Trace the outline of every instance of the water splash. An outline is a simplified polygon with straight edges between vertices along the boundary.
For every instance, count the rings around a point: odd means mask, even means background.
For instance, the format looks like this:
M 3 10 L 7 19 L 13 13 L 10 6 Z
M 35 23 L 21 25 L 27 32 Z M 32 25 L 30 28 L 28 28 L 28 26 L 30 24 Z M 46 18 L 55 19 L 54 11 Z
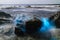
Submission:
M 43 32 L 44 33 L 49 31 L 50 29 L 55 28 L 55 26 L 53 22 L 48 19 L 50 18 L 41 17 L 41 21 L 43 22 L 42 28 L 38 30 L 40 31 L 38 32 Z M 24 22 L 26 20 L 30 19 L 30 17 L 26 15 L 24 16 L 17 16 L 14 22 L 16 24 L 20 23 L 18 24 L 20 24 Z M 26 31 L 25 26 L 21 26 L 20 30 L 21 29 L 24 33 Z M 51 40 L 55 40 L 55 38 L 51 38 Z
M 42 28 L 39 30 L 42 32 L 46 32 L 50 30 L 51 28 L 55 28 L 54 24 L 50 21 L 49 22 L 49 18 L 46 18 L 42 17 L 41 20 L 43 23 Z
M 24 32 L 26 31 L 25 26 L 25 22 L 29 20 L 33 19 L 33 17 L 28 15 L 29 14 L 20 14 L 19 16 L 18 14 L 14 20 L 14 24 L 17 25 L 18 24 L 23 26 L 16 26 L 19 28 Z
M 53 21 L 49 20 L 49 18 L 46 18 L 42 17 L 41 20 L 43 22 L 42 29 L 41 27 L 40 32 L 44 33 L 48 33 L 51 29 L 56 28 Z M 50 40 L 55 40 L 57 39 L 53 37 L 52 36 Z
M 21 31 L 25 32 L 26 30 L 25 29 L 24 22 L 25 18 L 24 20 L 25 17 L 22 13 L 21 15 L 17 15 L 15 19 L 14 18 L 14 23 L 18 29 L 19 28 Z M 16 25 L 19 24 L 18 26 Z

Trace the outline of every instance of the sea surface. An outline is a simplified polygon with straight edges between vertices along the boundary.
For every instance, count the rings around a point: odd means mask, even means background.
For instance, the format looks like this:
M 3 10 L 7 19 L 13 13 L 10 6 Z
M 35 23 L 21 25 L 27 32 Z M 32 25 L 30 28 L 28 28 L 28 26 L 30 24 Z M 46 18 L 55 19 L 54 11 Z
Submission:
M 0 11 L 2 11 L 11 15 L 12 17 L 12 22 L 16 17 L 18 15 L 23 14 L 34 15 L 40 18 L 41 17 L 48 17 L 48 18 L 53 15 L 58 11 L 60 11 L 60 8 L 15 8 L 13 9 L 1 9 Z M 16 40 L 18 39 L 14 39 L 17 38 L 15 34 L 14 33 L 14 29 L 15 25 L 12 23 L 5 23 L 7 24 L 0 25 L 0 40 Z M 21 39 L 18 40 L 24 40 L 22 37 Z M 26 36 L 25 39 L 25 40 L 28 39 Z M 28 38 L 30 39 L 30 37 Z M 43 40 L 43 39 L 42 38 L 42 40 Z

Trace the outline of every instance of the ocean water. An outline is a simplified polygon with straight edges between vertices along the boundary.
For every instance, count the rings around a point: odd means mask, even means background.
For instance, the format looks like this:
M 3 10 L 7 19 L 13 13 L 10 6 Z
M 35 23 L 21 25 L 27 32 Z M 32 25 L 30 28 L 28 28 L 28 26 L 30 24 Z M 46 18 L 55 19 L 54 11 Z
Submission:
M 55 14 L 55 12 L 56 12 L 60 9 L 58 8 L 59 9 L 54 8 L 56 9 L 52 8 L 48 9 L 44 8 L 43 9 L 31 8 L 18 8 L 20 9 L 16 8 L 18 9 L 14 8 L 16 9 L 1 9 L 1 11 L 5 12 L 11 15 L 12 17 L 12 22 L 16 17 L 18 15 L 24 14 L 33 15 L 37 15 L 35 16 L 40 18 L 41 17 L 48 17 L 49 19 L 50 16 Z M 12 23 L 5 23 L 7 24 L 0 25 L 0 40 L 36 40 L 38 39 L 34 39 L 30 37 L 23 37 L 25 38 L 21 37 L 17 37 L 14 33 L 14 31 L 15 25 Z M 43 40 L 45 39 L 40 39 Z M 40 40 L 39 38 L 38 40 Z

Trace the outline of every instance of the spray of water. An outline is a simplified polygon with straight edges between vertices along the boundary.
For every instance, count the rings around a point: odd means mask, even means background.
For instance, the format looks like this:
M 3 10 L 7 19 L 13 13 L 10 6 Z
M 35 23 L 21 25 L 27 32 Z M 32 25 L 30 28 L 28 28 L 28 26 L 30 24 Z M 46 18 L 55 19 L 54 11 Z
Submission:
M 42 27 L 38 30 L 43 33 L 44 33 L 49 31 L 50 29 L 55 28 L 55 26 L 53 22 L 49 20 L 49 18 L 42 17 L 40 18 L 43 23 Z M 18 15 L 14 21 L 15 24 L 19 24 L 18 23 L 20 24 L 24 22 L 25 21 L 30 19 L 30 17 L 26 15 L 24 16 L 20 16 Z M 23 28 L 20 29 L 24 32 L 25 32 L 25 28 L 26 27 L 22 26 Z M 50 39 L 53 40 L 54 39 L 55 40 L 55 38 Z
M 53 21 L 49 21 L 49 18 L 47 18 L 41 17 L 41 21 L 43 22 L 42 28 L 39 30 L 42 32 L 48 32 L 50 29 L 55 28 L 54 23 L 51 22 Z
M 27 31 L 25 29 L 25 22 L 31 19 L 33 19 L 33 17 L 32 17 L 27 14 L 20 14 L 22 15 L 17 15 L 15 19 L 14 18 L 14 23 L 15 25 L 19 24 L 23 26 L 16 26 L 19 27 L 23 32 Z
M 42 17 L 41 20 L 43 22 L 42 29 L 41 27 L 40 32 L 45 33 L 47 33 L 51 30 L 56 28 L 53 22 L 54 21 L 49 20 L 49 18 L 46 18 Z M 53 37 L 52 36 L 50 40 L 55 40 L 57 39 Z

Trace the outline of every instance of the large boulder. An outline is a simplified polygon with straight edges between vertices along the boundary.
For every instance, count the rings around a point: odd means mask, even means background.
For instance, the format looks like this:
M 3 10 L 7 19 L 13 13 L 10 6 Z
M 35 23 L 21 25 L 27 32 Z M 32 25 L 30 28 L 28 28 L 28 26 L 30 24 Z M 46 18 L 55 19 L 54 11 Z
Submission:
M 42 23 L 39 19 L 32 19 L 34 20 L 30 20 L 26 22 L 26 31 L 29 35 L 33 34 L 37 32 L 40 27 L 41 29 Z
M 42 25 L 42 21 L 36 17 L 32 16 L 31 17 L 27 16 L 26 18 L 26 14 L 25 17 L 24 15 L 22 19 L 22 17 L 16 19 L 18 20 L 14 21 L 16 22 L 15 33 L 16 35 L 21 37 L 24 36 L 36 36 L 34 35 L 39 34 L 39 32 L 38 32 Z

